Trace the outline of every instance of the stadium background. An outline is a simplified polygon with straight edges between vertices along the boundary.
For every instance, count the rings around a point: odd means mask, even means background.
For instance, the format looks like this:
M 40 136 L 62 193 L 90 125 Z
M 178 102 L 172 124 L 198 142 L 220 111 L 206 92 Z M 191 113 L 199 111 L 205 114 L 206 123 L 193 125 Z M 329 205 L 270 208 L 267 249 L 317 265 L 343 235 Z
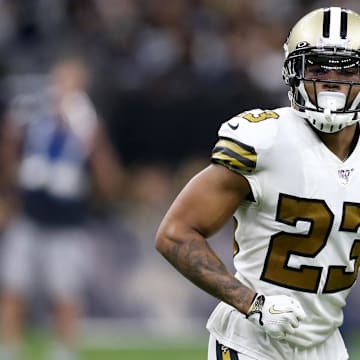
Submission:
M 206 319 L 216 302 L 182 278 L 155 252 L 153 244 L 156 228 L 168 204 L 187 179 L 207 162 L 220 123 L 234 114 L 253 107 L 271 107 L 288 104 L 286 89 L 281 79 L 282 45 L 292 24 L 303 14 L 313 8 L 336 4 L 332 1 L 269 0 L 28 0 L 1 0 L 0 5 L 0 94 L 2 110 L 14 95 L 40 86 L 49 65 L 63 51 L 76 51 L 87 57 L 94 75 L 91 96 L 104 119 L 115 147 L 126 168 L 128 184 L 121 202 L 105 212 L 94 212 L 94 219 L 88 226 L 95 235 L 93 245 L 98 255 L 87 293 L 82 342 L 85 359 L 162 358 L 198 360 L 205 358 L 207 335 L 204 328 Z M 28 359 L 39 359 L 38 353 L 47 346 L 49 322 L 46 299 L 35 292 L 30 315 Z M 360 297 L 360 290 L 356 289 L 351 296 L 345 313 L 347 324 L 343 330 L 354 359 L 358 358 L 357 333 L 360 317 L 357 307 Z M 231 268 L 231 225 L 211 240 Z M 360 12 L 360 2 L 342 0 L 341 4 Z

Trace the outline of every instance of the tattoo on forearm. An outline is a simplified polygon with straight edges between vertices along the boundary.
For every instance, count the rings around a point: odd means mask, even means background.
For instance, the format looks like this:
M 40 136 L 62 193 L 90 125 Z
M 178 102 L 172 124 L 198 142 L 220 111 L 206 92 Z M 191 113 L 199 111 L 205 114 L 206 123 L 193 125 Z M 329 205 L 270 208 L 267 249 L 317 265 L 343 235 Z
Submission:
M 201 241 L 194 239 L 190 241 L 178 241 L 173 243 L 171 248 L 168 252 L 166 257 L 180 272 L 196 285 L 215 297 L 228 303 L 238 308 L 247 303 L 252 299 L 253 295 L 249 289 L 241 284 L 227 269 L 224 264 L 211 248 L 206 241 Z

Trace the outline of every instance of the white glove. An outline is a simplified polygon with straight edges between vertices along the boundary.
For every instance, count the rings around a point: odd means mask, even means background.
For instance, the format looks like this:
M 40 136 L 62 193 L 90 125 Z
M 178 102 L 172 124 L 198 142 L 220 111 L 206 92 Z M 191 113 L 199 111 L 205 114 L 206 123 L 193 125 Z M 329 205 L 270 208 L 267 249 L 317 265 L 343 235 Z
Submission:
M 300 303 L 295 299 L 285 295 L 266 296 L 257 294 L 248 311 L 246 316 L 251 322 L 260 327 L 272 338 L 281 339 L 285 338 L 286 334 L 293 334 L 299 325 L 299 321 L 304 319 L 306 315 Z

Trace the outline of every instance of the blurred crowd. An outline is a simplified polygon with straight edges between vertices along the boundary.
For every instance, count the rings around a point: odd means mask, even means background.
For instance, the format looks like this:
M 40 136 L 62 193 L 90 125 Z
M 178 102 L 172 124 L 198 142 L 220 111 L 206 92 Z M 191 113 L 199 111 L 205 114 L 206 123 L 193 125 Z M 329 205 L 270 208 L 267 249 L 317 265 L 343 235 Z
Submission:
M 334 1 L 285 0 L 1 0 L 0 5 L 0 90 L 1 111 L 5 114 L 12 100 L 20 95 L 34 93 L 46 87 L 50 67 L 60 58 L 68 56 L 81 56 L 92 74 L 88 94 L 96 111 L 104 121 L 104 127 L 118 157 L 120 175 L 119 188 L 113 201 L 105 201 L 94 192 L 91 199 L 91 215 L 87 222 L 87 228 L 91 234 L 90 244 L 95 255 L 86 294 L 88 317 L 131 319 L 156 319 L 158 325 L 168 332 L 187 326 L 186 319 L 201 317 L 206 318 L 214 303 L 210 298 L 208 308 L 198 308 L 200 294 L 171 269 L 154 250 L 154 236 L 159 222 L 170 201 L 190 176 L 208 163 L 210 154 L 220 123 L 235 114 L 253 107 L 276 107 L 288 104 L 287 91 L 281 77 L 283 56 L 282 47 L 291 25 L 304 13 L 319 6 L 331 5 Z M 213 245 L 219 247 L 229 265 L 232 248 L 231 229 L 231 224 Z M 341 1 L 341 5 L 360 12 L 360 3 L 356 1 Z
M 25 81 L 35 81 L 32 75 L 44 72 L 59 53 L 75 51 L 85 55 L 94 71 L 93 98 L 110 127 L 113 140 L 127 163 L 163 161 L 173 164 L 193 154 L 206 155 L 214 140 L 214 133 L 222 120 L 242 110 L 256 106 L 268 107 L 287 103 L 286 91 L 281 78 L 282 46 L 291 25 L 302 13 L 322 3 L 318 1 L 295 0 L 290 2 L 285 0 L 259 0 L 255 1 L 235 0 L 177 0 L 173 1 L 157 0 L 4 0 L 0 2 L 1 27 L 0 32 L 1 68 L 2 74 L 9 78 L 3 93 L 9 95 L 17 85 L 24 89 Z M 355 0 L 353 8 L 359 7 Z
M 86 56 L 94 73 L 92 92 L 95 101 L 110 127 L 113 140 L 127 163 L 163 161 L 173 164 L 193 154 L 206 155 L 214 140 L 214 133 L 222 120 L 242 110 L 256 106 L 270 107 L 287 103 L 286 91 L 281 78 L 282 46 L 290 27 L 300 15 L 312 8 L 329 3 L 324 1 L 294 0 L 259 0 L 255 1 L 237 0 L 177 0 L 173 1 L 159 0 L 4 0 L 0 2 L 0 32 L 1 72 L 6 77 L 10 77 L 3 92 L 8 96 L 19 81 L 21 89 L 25 86 L 24 81 L 33 81 L 32 75 L 44 72 L 59 53 L 75 51 Z M 355 1 L 344 1 L 342 5 L 357 9 L 360 5 Z M 21 74 L 27 78 L 19 80 Z

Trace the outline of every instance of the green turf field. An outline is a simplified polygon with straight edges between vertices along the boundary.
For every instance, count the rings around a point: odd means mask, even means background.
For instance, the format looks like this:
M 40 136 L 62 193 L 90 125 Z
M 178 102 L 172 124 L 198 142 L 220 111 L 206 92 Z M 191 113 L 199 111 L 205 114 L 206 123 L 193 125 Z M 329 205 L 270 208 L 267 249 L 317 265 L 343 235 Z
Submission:
M 144 348 L 134 349 L 88 350 L 83 350 L 81 353 L 81 360 L 119 360 L 123 359 L 140 360 L 147 360 L 151 359 L 162 360 L 206 360 L 206 349 L 189 349 L 172 347 L 160 348 L 154 348 L 152 347 L 148 349 Z M 25 359 L 30 360 L 47 360 L 45 348 L 34 346 L 36 347 L 29 348 L 26 353 Z
M 87 360 L 101 360 L 99 359 L 110 360 L 128 359 L 137 360 L 147 360 L 151 359 L 162 360 L 206 360 L 206 350 L 190 350 L 173 348 L 171 349 L 148 349 L 126 350 L 102 351 L 84 352 L 82 355 L 82 359 Z
M 98 349 L 94 347 L 87 346 L 82 349 L 80 360 L 122 360 L 120 359 L 143 360 L 206 360 L 206 341 L 202 341 L 198 347 L 193 344 L 184 344 L 180 345 L 172 344 L 162 344 L 157 340 L 154 342 L 143 341 L 142 345 L 137 346 L 132 342 L 128 347 L 123 344 L 118 348 L 111 347 L 107 349 L 105 348 Z M 25 349 L 25 354 L 24 358 L 27 360 L 49 360 L 48 354 L 49 346 L 49 339 L 46 335 L 36 332 L 31 332 L 27 337 Z
M 122 344 L 121 348 L 98 349 L 88 346 L 82 350 L 80 360 L 156 360 L 206 360 L 206 348 L 207 344 L 204 340 L 196 347 L 192 344 L 173 345 L 168 343 L 163 344 L 158 340 L 147 345 L 145 342 L 137 347 L 132 343 L 127 349 L 126 345 Z M 49 360 L 48 356 L 46 356 L 48 348 L 48 338 L 44 335 L 36 333 L 31 333 L 28 337 L 24 358 L 27 360 Z M 350 360 L 356 360 L 360 359 L 360 348 L 359 343 L 360 335 L 356 338 L 352 339 L 349 345 Z
M 173 347 L 175 348 L 157 349 L 153 348 L 147 349 L 132 349 L 94 350 L 82 351 L 81 356 L 81 360 L 119 360 L 123 359 L 140 360 L 147 360 L 151 359 L 162 360 L 206 360 L 206 349 L 200 350 L 181 349 Z M 47 360 L 44 352 L 39 349 L 34 348 L 28 351 L 25 358 L 28 360 Z
M 206 360 L 206 349 L 189 349 L 172 347 L 160 348 L 152 348 L 127 349 L 97 350 L 84 350 L 81 354 L 81 360 L 119 360 L 123 359 L 140 360 Z M 27 352 L 25 359 L 30 360 L 48 360 L 40 347 L 34 347 Z M 350 359 L 355 360 L 360 359 L 360 351 L 355 352 L 350 354 Z

